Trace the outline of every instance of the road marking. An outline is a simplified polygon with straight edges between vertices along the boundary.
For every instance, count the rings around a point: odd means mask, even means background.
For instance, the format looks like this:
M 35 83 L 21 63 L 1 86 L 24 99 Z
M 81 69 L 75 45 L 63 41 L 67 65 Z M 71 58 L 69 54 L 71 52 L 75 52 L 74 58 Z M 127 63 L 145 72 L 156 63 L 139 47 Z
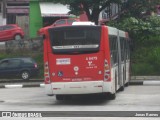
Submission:
M 44 84 L 40 84 L 40 87 L 44 87 L 46 85 Z
M 22 85 L 5 85 L 5 88 L 22 88 L 24 86 Z
M 160 85 L 160 81 L 143 81 L 143 85 Z

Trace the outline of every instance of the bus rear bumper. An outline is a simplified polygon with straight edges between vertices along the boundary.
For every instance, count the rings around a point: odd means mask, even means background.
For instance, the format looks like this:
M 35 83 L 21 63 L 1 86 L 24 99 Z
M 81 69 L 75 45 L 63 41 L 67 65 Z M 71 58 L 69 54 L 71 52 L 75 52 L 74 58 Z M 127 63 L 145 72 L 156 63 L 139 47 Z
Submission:
M 53 94 L 52 85 L 50 84 L 45 84 L 45 92 L 48 96 L 52 96 Z
M 85 82 L 55 82 L 51 83 L 52 89 L 52 93 L 56 95 L 65 94 L 88 94 L 97 93 L 110 92 L 110 91 L 109 87 L 108 89 L 105 88 L 104 90 L 104 86 L 107 87 L 107 86 L 103 84 L 105 83 L 101 80 L 102 81 L 94 81 L 90 82 L 92 81 L 87 82 L 89 81 Z

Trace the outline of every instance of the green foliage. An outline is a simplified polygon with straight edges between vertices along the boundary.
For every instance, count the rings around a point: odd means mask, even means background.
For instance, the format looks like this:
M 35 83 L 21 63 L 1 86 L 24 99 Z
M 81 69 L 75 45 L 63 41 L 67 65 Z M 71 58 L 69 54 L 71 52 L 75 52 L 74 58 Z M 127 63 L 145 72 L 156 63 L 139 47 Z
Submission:
M 156 11 L 156 5 L 159 5 L 160 4 L 160 0 L 129 0 L 126 2 L 127 3 L 123 5 L 122 8 L 123 13 L 121 14 L 121 18 L 122 16 L 125 17 L 133 17 L 141 19 L 145 18 L 143 17 L 145 16 L 149 16 L 151 13 Z
M 71 14 L 78 15 L 82 14 L 85 10 L 87 16 L 89 20 L 89 21 L 93 21 L 97 24 L 98 24 L 98 20 L 100 12 L 107 7 L 110 7 L 111 2 L 112 3 L 119 4 L 120 7 L 121 5 L 121 15 L 120 13 L 121 18 L 131 17 L 134 16 L 136 18 L 142 18 L 148 14 L 155 10 L 155 6 L 159 4 L 160 2 L 160 0 L 156 0 L 152 1 L 148 0 L 128 0 L 127 2 L 123 3 L 122 0 L 45 0 L 45 1 L 64 4 L 65 5 L 69 5 L 70 11 Z
M 72 14 L 79 15 L 83 13 L 85 11 L 87 16 L 89 20 L 89 21 L 93 21 L 97 24 L 98 24 L 98 20 L 100 12 L 107 7 L 110 6 L 111 3 L 115 3 L 120 4 L 121 2 L 121 0 L 49 0 L 47 1 L 51 1 L 55 3 L 59 3 L 67 5 L 69 5 L 70 11 L 71 9 L 70 13 Z
M 131 38 L 133 45 L 133 49 L 134 47 L 131 57 L 133 58 L 131 59 L 132 65 L 132 75 L 159 75 L 160 73 L 160 35 L 159 37 L 160 31 L 160 17 L 155 16 L 151 16 L 144 20 L 140 19 L 137 19 L 133 17 L 123 19 L 120 21 L 111 21 L 108 25 L 117 27 L 118 28 L 123 30 L 128 31 Z
M 140 49 L 134 51 L 132 57 L 132 75 L 159 75 L 160 73 L 160 47 L 155 47 L 151 46 L 153 47 Z

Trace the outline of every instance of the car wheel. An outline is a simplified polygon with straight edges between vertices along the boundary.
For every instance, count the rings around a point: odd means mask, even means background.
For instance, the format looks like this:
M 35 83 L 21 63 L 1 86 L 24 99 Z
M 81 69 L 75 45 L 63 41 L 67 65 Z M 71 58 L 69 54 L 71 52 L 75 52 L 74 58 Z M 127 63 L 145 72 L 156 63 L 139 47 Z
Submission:
M 21 35 L 17 34 L 17 36 L 16 34 L 14 39 L 17 40 L 21 40 L 22 39 Z
M 30 73 L 27 71 L 23 71 L 21 74 L 21 78 L 24 80 L 29 80 L 30 76 Z

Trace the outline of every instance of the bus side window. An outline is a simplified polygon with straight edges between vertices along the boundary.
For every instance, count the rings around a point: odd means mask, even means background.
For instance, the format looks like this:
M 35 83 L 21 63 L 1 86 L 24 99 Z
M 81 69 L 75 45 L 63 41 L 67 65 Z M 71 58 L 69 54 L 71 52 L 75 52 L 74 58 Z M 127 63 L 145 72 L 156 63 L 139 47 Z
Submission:
M 110 49 L 111 63 L 113 65 L 118 63 L 118 45 L 117 36 L 110 35 L 109 37 Z

